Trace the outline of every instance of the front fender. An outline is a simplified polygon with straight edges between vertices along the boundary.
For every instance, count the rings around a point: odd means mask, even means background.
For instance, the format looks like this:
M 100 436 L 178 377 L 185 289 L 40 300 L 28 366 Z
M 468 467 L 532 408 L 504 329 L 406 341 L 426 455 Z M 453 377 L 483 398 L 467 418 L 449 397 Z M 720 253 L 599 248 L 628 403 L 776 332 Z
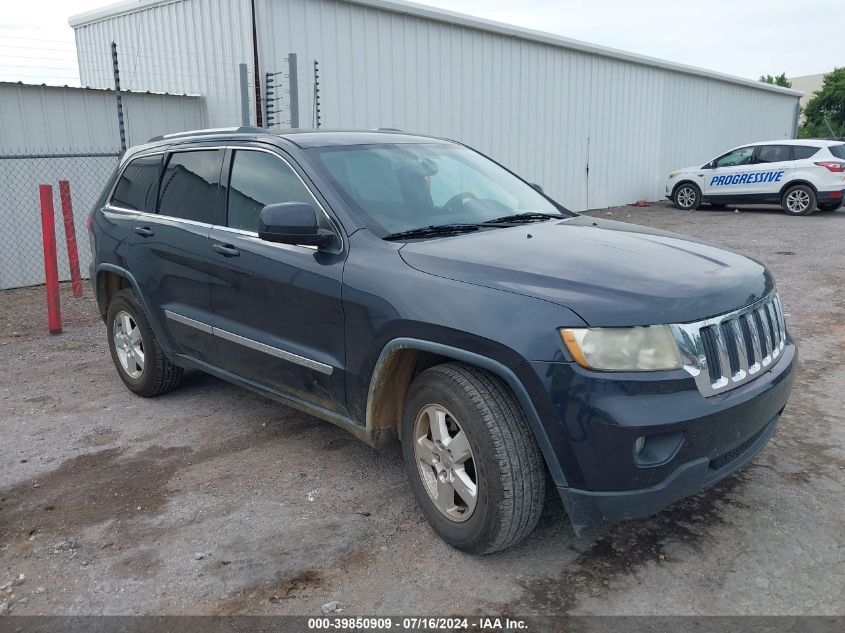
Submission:
M 378 411 L 379 387 L 396 368 L 392 359 L 404 350 L 417 350 L 456 360 L 482 368 L 498 376 L 509 386 L 519 402 L 525 414 L 533 434 L 540 448 L 553 480 L 557 486 L 567 486 L 566 481 L 555 451 L 552 446 L 545 427 L 525 387 L 514 371 L 495 359 L 463 349 L 431 341 L 407 337 L 401 337 L 389 341 L 382 350 L 376 363 L 371 380 L 367 401 L 366 426 L 369 433 L 374 434 L 376 429 L 386 426 L 383 421 L 378 420 Z

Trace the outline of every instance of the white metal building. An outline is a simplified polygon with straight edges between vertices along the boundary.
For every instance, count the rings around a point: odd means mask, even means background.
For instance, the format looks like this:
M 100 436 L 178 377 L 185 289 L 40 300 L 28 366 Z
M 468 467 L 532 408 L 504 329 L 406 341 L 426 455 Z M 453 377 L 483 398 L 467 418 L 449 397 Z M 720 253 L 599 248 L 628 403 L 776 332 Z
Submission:
M 44 261 L 41 237 L 39 184 L 53 185 L 57 217 L 56 230 L 60 245 L 58 256 L 60 280 L 70 279 L 62 217 L 59 209 L 58 182 L 65 179 L 70 183 L 82 274 L 86 277 L 91 254 L 86 242 L 85 219 L 117 164 L 120 148 L 115 96 L 114 91 L 0 82 L 0 229 L 0 289 L 44 283 Z M 195 128 L 207 125 L 201 100 L 198 96 L 125 92 L 123 98 L 128 143 L 139 143 L 174 128 Z
M 580 210 L 661 197 L 663 177 L 673 168 L 706 161 L 725 149 L 750 141 L 794 137 L 799 92 L 397 0 L 134 0 L 70 18 L 76 35 L 82 83 L 100 88 L 112 85 L 110 42 L 115 41 L 121 54 L 121 80 L 136 90 L 200 93 L 206 97 L 208 119 L 211 126 L 238 125 L 242 119 L 237 64 L 248 63 L 253 78 L 284 70 L 288 53 L 295 52 L 299 60 L 301 125 L 308 125 L 314 84 L 303 81 L 314 58 L 319 60 L 323 127 L 364 128 L 389 127 L 458 139 L 484 151 L 543 187 L 570 208 Z

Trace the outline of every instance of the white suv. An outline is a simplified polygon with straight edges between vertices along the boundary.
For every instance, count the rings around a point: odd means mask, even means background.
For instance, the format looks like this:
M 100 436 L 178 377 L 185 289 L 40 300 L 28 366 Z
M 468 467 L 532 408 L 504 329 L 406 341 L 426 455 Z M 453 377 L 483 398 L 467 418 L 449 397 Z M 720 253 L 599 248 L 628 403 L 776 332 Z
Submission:
M 807 215 L 816 210 L 831 211 L 840 207 L 845 195 L 845 144 L 841 141 L 815 140 L 780 140 L 746 145 L 734 149 L 703 165 L 681 169 L 670 174 L 666 186 L 665 194 L 681 210 L 694 210 L 704 202 L 716 207 L 732 204 L 760 204 L 773 203 L 781 205 L 786 213 L 793 215 Z

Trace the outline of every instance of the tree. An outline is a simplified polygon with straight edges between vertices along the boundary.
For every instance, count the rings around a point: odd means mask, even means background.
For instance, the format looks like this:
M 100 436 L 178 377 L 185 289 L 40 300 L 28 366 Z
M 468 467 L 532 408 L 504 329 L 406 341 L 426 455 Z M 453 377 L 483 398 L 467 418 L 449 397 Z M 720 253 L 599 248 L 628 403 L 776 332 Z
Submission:
M 785 73 L 781 73 L 781 74 L 773 77 L 772 75 L 768 74 L 760 76 L 759 80 L 760 82 L 779 86 L 787 88 L 791 88 L 792 86 L 791 82 L 786 77 Z
M 804 138 L 820 137 L 825 138 L 845 136 L 845 67 L 839 67 L 824 76 L 822 87 L 814 93 L 803 110 L 804 122 L 799 129 L 799 137 Z

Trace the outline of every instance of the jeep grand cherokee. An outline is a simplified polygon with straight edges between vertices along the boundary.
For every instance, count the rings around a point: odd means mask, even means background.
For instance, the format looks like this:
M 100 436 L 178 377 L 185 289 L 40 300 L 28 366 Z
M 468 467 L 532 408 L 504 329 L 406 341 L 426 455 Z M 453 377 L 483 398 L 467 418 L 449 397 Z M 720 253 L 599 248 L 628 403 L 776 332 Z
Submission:
M 91 274 L 117 374 L 131 391 L 148 398 L 174 389 L 185 368 L 202 370 L 336 424 L 376 448 L 400 441 L 411 488 L 431 525 L 450 545 L 473 552 L 491 552 L 510 546 L 530 533 L 542 512 L 547 484 L 557 488 L 575 530 L 582 535 L 620 520 L 648 515 L 725 477 L 753 457 L 772 436 L 791 390 L 796 349 L 788 334 L 774 280 L 764 265 L 738 254 L 671 233 L 574 214 L 490 158 L 452 141 L 389 132 L 267 131 L 243 128 L 162 136 L 127 152 L 95 207 L 89 224 L 94 255 Z

